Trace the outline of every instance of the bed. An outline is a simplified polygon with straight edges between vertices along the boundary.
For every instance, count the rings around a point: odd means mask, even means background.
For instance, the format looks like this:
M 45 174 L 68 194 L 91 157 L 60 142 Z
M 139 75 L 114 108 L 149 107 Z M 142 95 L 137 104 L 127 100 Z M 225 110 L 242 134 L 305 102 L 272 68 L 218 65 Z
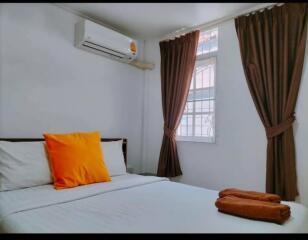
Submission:
M 214 204 L 219 192 L 207 189 L 170 181 L 166 178 L 150 176 L 142 176 L 129 173 L 114 177 L 111 182 L 91 184 L 63 190 L 55 190 L 51 184 L 0 192 L 0 228 L 2 233 L 301 233 L 308 232 L 308 211 L 302 204 L 291 202 L 283 202 L 290 206 L 292 214 L 289 220 L 282 225 L 266 222 L 250 220 L 218 212 Z M 126 151 L 126 140 L 122 146 Z

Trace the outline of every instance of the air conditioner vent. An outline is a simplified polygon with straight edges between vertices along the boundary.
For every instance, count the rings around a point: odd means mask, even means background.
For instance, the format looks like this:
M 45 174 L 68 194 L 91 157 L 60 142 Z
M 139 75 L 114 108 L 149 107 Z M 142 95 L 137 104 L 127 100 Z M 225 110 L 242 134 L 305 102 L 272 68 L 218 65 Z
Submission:
M 87 20 L 84 20 L 76 24 L 75 31 L 75 43 L 76 47 L 101 55 L 117 60 L 126 62 L 130 62 L 136 58 L 137 52 L 136 41 L 124 35 L 112 30 Z

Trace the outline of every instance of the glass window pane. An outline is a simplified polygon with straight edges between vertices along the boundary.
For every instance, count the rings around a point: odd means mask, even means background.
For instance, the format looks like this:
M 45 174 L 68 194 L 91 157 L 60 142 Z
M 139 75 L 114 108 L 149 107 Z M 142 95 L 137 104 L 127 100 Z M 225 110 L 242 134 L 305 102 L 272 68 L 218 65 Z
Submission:
M 187 101 L 193 101 L 194 99 L 194 92 L 193 91 L 189 91 L 189 92 L 188 96 Z
M 193 136 L 193 117 L 194 116 L 190 115 L 188 117 L 188 126 L 187 130 L 188 128 L 187 132 L 188 130 L 187 135 L 189 136 Z
M 209 64 L 209 71 L 210 69 L 209 78 L 209 87 L 213 87 L 214 86 L 215 72 L 215 64 L 211 64 L 210 66 Z
M 213 111 L 214 111 L 214 103 L 215 105 L 214 100 L 210 100 L 210 110 Z
M 183 125 L 187 125 L 187 115 L 183 115 L 181 121 L 181 122 L 182 127 Z
M 196 89 L 212 87 L 214 87 L 215 83 L 215 72 L 216 58 L 214 57 L 203 60 L 201 60 L 197 61 L 194 73 L 196 77 Z
M 201 112 L 202 110 L 202 101 L 196 101 L 195 104 L 195 112 Z
M 202 88 L 203 76 L 203 71 L 204 67 L 197 67 L 196 70 L 196 86 L 197 90 L 198 88 Z
M 215 65 L 213 64 L 208 64 L 204 72 L 204 82 L 203 87 L 205 88 L 212 87 L 214 86 L 214 82 L 215 74 L 214 76 L 215 70 L 214 72 L 215 68 Z
M 196 101 L 199 100 L 204 100 L 213 99 L 214 97 L 214 92 L 213 88 L 206 88 L 204 89 L 200 89 L 195 91 L 194 98 Z
M 200 120 L 202 120 L 201 115 L 195 115 L 195 136 L 202 136 L 202 132 L 201 129 L 202 125 L 202 121 Z
M 195 136 L 199 137 L 202 136 L 201 127 L 202 126 L 195 126 Z
M 203 52 L 203 47 L 204 43 L 201 39 L 200 37 L 199 39 L 198 47 L 197 51 L 197 55 L 201 55 Z
M 214 110 L 214 100 L 210 100 L 208 101 L 204 101 L 203 112 L 213 112 Z
M 179 127 L 177 129 L 176 134 L 179 136 L 181 136 L 181 125 L 179 125 Z
M 201 126 L 195 126 L 195 136 L 197 137 L 201 137 L 202 135 L 202 133 Z
M 206 68 L 205 66 L 203 73 L 204 75 L 202 87 L 205 88 L 209 87 L 210 77 L 209 78 L 209 73 L 210 71 L 208 65 Z
M 188 102 L 186 103 L 187 107 L 188 111 L 186 112 L 191 113 L 193 112 L 193 102 Z
M 181 127 L 181 136 L 187 136 L 187 126 L 186 121 L 187 123 L 186 118 L 184 121 L 182 118 Z
M 202 104 L 202 111 L 205 112 L 209 112 L 210 110 L 210 103 L 209 102 L 211 101 L 203 101 Z
M 177 134 L 180 136 L 182 136 L 181 132 L 183 131 L 181 131 L 182 127 L 181 124 L 180 124 L 177 130 Z
M 192 126 L 193 122 L 193 115 L 188 115 L 188 125 L 191 126 Z
M 202 136 L 207 137 L 212 137 L 214 136 L 213 125 L 214 115 L 212 114 L 203 114 L 202 117 Z
M 181 136 L 187 136 L 187 128 L 182 126 L 181 127 Z
M 218 49 L 218 28 L 206 31 L 200 33 L 198 47 L 197 51 L 197 55 L 205 54 L 210 52 L 217 51 Z
M 195 115 L 195 126 L 201 126 L 201 115 Z

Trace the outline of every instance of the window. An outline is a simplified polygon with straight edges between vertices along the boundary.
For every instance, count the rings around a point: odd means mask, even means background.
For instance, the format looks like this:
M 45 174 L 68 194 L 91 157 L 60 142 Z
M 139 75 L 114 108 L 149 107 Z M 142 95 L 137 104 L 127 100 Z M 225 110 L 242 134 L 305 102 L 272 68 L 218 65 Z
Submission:
M 215 91 L 216 69 L 216 59 L 218 48 L 218 29 L 217 28 L 206 31 L 200 33 L 199 42 L 197 52 L 197 57 L 188 97 L 184 112 L 179 126 L 177 130 L 177 140 L 212 142 L 215 142 Z

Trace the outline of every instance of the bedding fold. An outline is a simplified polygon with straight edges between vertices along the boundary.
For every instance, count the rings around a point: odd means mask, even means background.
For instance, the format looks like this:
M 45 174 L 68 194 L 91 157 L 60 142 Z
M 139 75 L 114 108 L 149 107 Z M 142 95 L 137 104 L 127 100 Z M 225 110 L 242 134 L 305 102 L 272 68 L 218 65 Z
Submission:
M 241 198 L 248 199 L 263 201 L 270 202 L 279 203 L 281 202 L 281 198 L 280 196 L 275 194 L 265 193 L 253 191 L 247 191 L 235 188 L 229 188 L 228 189 L 224 189 L 224 190 L 219 192 L 219 196 L 220 198 L 228 196 L 233 196 Z
M 124 174 L 113 178 L 112 182 L 106 182 L 90 184 L 62 190 L 55 190 L 52 184 L 45 185 L 29 188 L 27 188 L 11 191 L 0 192 L 0 220 L 7 216 L 18 212 L 36 209 L 53 205 L 82 199 L 110 192 L 158 182 L 163 181 L 169 181 L 168 178 L 149 176 L 142 176 L 134 174 Z
M 286 205 L 278 203 L 262 201 L 250 199 L 241 198 L 233 196 L 225 196 L 216 200 L 215 204 L 219 211 L 225 213 L 242 217 L 257 220 L 267 221 L 282 224 L 289 218 L 291 214 L 290 207 Z
M 7 233 L 175 233 L 301 233 L 308 233 L 308 212 L 306 207 L 298 203 L 292 202 L 286 202 L 292 209 L 292 215 L 288 221 L 282 225 L 261 221 L 252 221 L 246 218 L 234 217 L 228 214 L 221 214 L 214 205 L 217 198 L 218 192 L 216 191 L 174 182 L 161 178 L 131 174 L 114 177 L 111 182 L 93 184 L 59 191 L 55 190 L 51 184 L 43 186 L 4 192 L 0 192 L 0 231 Z

